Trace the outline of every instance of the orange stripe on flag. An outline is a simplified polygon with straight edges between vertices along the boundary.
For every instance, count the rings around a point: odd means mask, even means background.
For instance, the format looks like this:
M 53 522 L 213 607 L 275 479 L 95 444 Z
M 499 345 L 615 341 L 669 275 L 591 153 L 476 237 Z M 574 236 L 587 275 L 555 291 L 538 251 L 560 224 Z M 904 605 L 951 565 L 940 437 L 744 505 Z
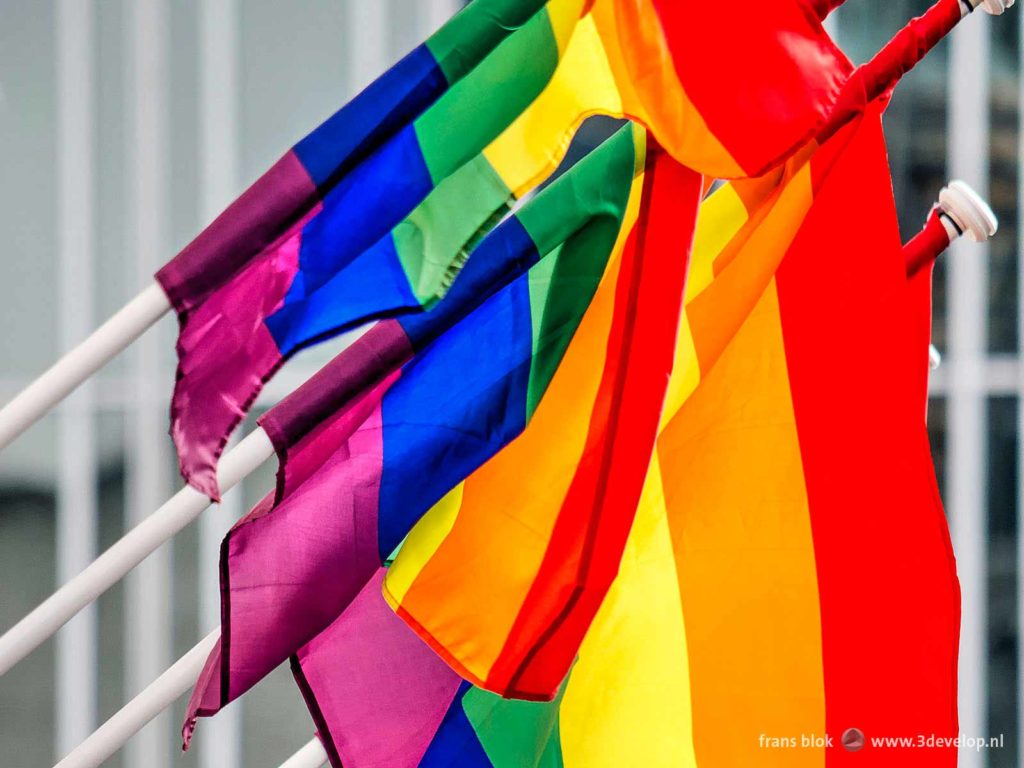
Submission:
M 627 245 L 617 294 L 620 302 L 609 341 L 608 361 L 591 420 L 587 446 L 560 511 L 543 562 L 494 670 L 490 684 L 508 695 L 531 699 L 556 690 L 575 656 L 583 636 L 617 572 L 649 462 L 670 372 L 702 179 L 661 152 L 649 152 L 642 209 L 633 238 Z

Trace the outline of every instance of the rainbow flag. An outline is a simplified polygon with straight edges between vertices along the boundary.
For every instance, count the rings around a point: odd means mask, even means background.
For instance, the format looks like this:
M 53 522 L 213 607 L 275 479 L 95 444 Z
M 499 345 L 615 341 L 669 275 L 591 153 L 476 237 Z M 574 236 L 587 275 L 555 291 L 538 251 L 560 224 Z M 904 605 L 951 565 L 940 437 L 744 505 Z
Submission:
M 395 646 L 414 661 L 422 652 L 407 646 L 409 630 L 386 620 L 370 594 L 294 656 L 293 667 L 334 766 L 601 768 L 626 765 L 741 766 L 955 766 L 956 748 L 903 749 L 874 745 L 871 736 L 955 736 L 959 597 L 953 560 L 919 408 L 926 362 L 918 345 L 919 286 L 905 274 L 879 113 L 874 106 L 865 117 L 767 179 L 725 185 L 702 206 L 668 402 L 619 569 L 566 678 L 549 702 L 506 700 L 459 680 L 429 657 L 423 669 L 392 663 L 387 651 Z M 346 684 L 352 639 L 372 625 L 380 652 L 355 685 Z M 486 583 L 493 556 L 517 545 L 499 531 L 464 569 Z M 849 728 L 858 728 L 869 738 L 863 754 L 845 750 L 840 737 Z M 387 578 L 418 545 L 429 516 L 408 537 Z M 475 605 L 485 626 L 499 598 Z M 389 717 L 408 695 L 417 712 Z M 371 710 L 359 695 L 374 690 Z M 457 605 L 466 592 L 446 595 Z
M 390 768 L 415 768 L 438 732 L 453 700 L 462 693 L 463 681 L 395 615 L 382 598 L 381 588 L 384 572 L 382 567 L 372 576 L 346 609 L 312 640 L 299 649 L 291 659 L 292 669 L 332 764 L 355 768 L 362 766 L 386 766 Z
M 296 394 L 268 413 L 261 422 L 281 457 L 279 488 L 233 529 L 222 546 L 222 638 L 193 697 L 185 730 L 187 742 L 196 715 L 210 714 L 246 690 L 329 624 L 395 549 L 419 516 L 513 439 L 534 416 L 562 359 L 576 354 L 578 328 L 597 311 L 600 324 L 611 318 L 615 344 L 602 354 L 612 400 L 591 431 L 597 453 L 608 441 L 597 428 L 606 422 L 613 433 L 624 392 L 651 393 L 629 409 L 637 422 L 621 432 L 615 451 L 630 447 L 633 452 L 651 451 L 686 269 L 684 221 L 677 259 L 648 258 L 635 246 L 644 152 L 644 131 L 628 125 L 487 235 L 445 296 L 431 311 L 382 322 Z M 649 330 L 668 339 L 641 361 L 633 341 Z M 637 389 L 631 372 L 660 367 L 662 383 Z M 607 487 L 627 501 L 629 472 Z M 700 177 L 687 171 L 693 211 L 700 191 Z
M 926 354 L 916 333 L 922 306 L 913 301 L 904 268 L 880 118 L 878 106 L 821 148 L 785 185 L 773 210 L 753 233 L 741 183 L 720 199 L 718 213 L 740 225 L 735 238 L 749 236 L 743 249 L 725 249 L 709 263 L 695 246 L 692 291 L 685 314 L 695 362 L 668 402 L 657 449 L 686 632 L 696 763 L 843 765 L 860 757 L 839 745 L 843 732 L 856 727 L 869 737 L 893 733 L 955 736 L 959 592 L 947 528 L 936 486 L 922 411 Z M 955 748 L 875 750 L 869 759 L 877 765 L 956 765 Z M 835 747 L 792 751 L 767 749 L 760 737 L 831 735 Z M 758 257 L 787 235 L 772 226 L 802 218 L 781 261 Z M 745 319 L 732 335 L 716 334 L 730 297 L 744 297 L 735 305 Z
M 851 68 L 801 0 L 777 0 L 735 13 L 717 4 L 656 0 L 475 0 L 443 29 L 295 147 L 157 276 L 179 314 L 178 375 L 171 411 L 171 428 L 185 480 L 216 500 L 215 464 L 228 438 L 268 378 L 296 351 L 366 320 L 423 310 L 441 297 L 474 245 L 514 202 L 554 170 L 576 126 L 590 114 L 629 116 L 648 126 L 668 152 L 688 167 L 716 176 L 746 176 L 784 158 L 823 122 Z
M 692 753 L 678 748 L 691 743 L 686 695 L 686 647 L 678 645 L 682 623 L 670 540 L 655 475 L 649 475 L 620 570 L 576 665 L 552 702 L 535 702 L 504 698 L 466 683 L 427 647 L 389 610 L 380 593 L 383 573 L 378 572 L 356 599 L 328 628 L 292 656 L 292 669 L 333 766 L 352 768 L 386 765 L 392 768 L 517 768 L 526 764 L 554 768 L 562 766 L 693 765 Z
M 853 68 L 822 28 L 822 20 L 839 0 L 776 0 L 739 6 L 695 0 L 593 0 L 590 13 L 621 96 L 623 113 L 643 124 L 678 161 L 706 175 L 719 178 L 755 177 L 778 165 L 814 137 L 828 119 Z
M 911 377 L 918 387 L 908 411 L 887 388 L 907 364 L 893 361 L 901 354 L 923 366 L 919 343 L 905 351 L 899 329 L 916 323 L 876 302 L 870 291 L 856 297 L 895 327 L 884 366 L 873 367 L 881 352 L 871 353 L 847 322 L 831 325 L 809 315 L 786 323 L 786 357 L 772 360 L 755 345 L 746 347 L 744 375 L 712 388 L 705 383 L 753 316 L 760 317 L 768 288 L 795 285 L 782 261 L 801 263 L 800 249 L 811 249 L 829 265 L 845 252 L 847 266 L 865 264 L 862 250 L 876 249 L 902 269 L 891 211 L 881 212 L 871 230 L 897 243 L 891 247 L 840 236 L 852 200 L 873 195 L 891 204 L 891 190 L 877 112 L 841 132 L 817 151 L 813 146 L 773 177 L 729 185 L 702 207 L 687 291 L 687 301 L 657 446 L 668 499 L 686 525 L 684 538 L 716 530 L 713 552 L 699 548 L 679 562 L 685 573 L 693 573 L 691 602 L 709 611 L 709 626 L 722 627 L 725 617 L 715 614 L 759 594 L 772 567 L 790 572 L 797 562 L 787 546 L 768 559 L 747 579 L 739 561 L 754 565 L 756 552 L 742 552 L 744 530 L 761 531 L 757 500 L 771 501 L 773 482 L 788 481 L 779 498 L 798 499 L 823 487 L 830 492 L 808 514 L 826 524 L 833 504 L 857 496 L 840 480 L 854 476 L 824 456 L 840 456 L 870 476 L 889 477 L 897 468 L 915 478 L 931 478 L 921 410 L 921 372 Z M 541 638 L 554 647 L 546 667 L 541 650 L 524 652 L 523 639 L 536 640 L 533 625 L 522 618 L 536 595 L 554 603 L 543 567 L 554 558 L 571 570 L 582 562 L 594 567 L 592 550 L 557 550 L 550 532 L 558 529 L 568 477 L 565 467 L 579 444 L 547 429 L 545 406 L 563 413 L 587 390 L 575 384 L 561 388 L 580 368 L 567 356 L 529 427 L 509 447 L 454 490 L 414 528 L 387 575 L 384 593 L 402 617 L 470 682 L 503 694 L 542 698 L 554 695 L 589 624 L 583 620 L 562 638 L 550 631 Z M 844 369 L 842 389 L 858 402 L 859 430 L 866 431 L 855 462 L 847 443 L 833 449 L 832 395 L 838 387 L 817 374 L 833 367 L 819 362 L 834 337 L 831 361 L 850 361 L 850 349 L 859 349 L 860 377 Z M 884 519 L 897 513 L 907 519 L 906 537 L 923 527 L 946 535 L 936 498 L 908 480 L 885 481 L 901 487 L 874 500 Z M 795 443 L 796 432 L 744 431 L 744 402 L 755 402 L 747 386 L 773 395 L 760 419 L 781 420 L 790 401 L 803 412 L 812 402 L 822 410 L 806 417 L 809 435 Z M 721 660 L 710 667 L 723 676 L 722 664 L 743 667 L 808 651 L 788 636 L 765 648 L 743 647 L 744 654 L 721 654 L 725 638 L 715 635 L 706 652 Z M 935 559 L 913 583 L 925 595 L 954 580 L 941 537 L 926 550 Z M 788 306 L 802 306 L 811 296 L 843 306 L 834 294 L 847 286 L 824 276 L 786 291 Z M 764 513 L 774 542 L 797 541 L 810 530 L 806 502 L 801 517 L 792 521 L 778 512 Z M 507 672 L 526 659 L 548 686 L 524 691 Z M 789 367 L 788 383 L 801 384 L 794 371 L 812 377 L 815 386 L 795 391 L 770 387 L 771 375 Z M 948 644 L 952 602 L 940 600 L 929 608 L 942 618 L 936 637 Z M 805 573 L 806 604 L 777 607 L 783 616 L 818 605 L 818 591 L 810 590 L 812 571 Z M 726 445 L 741 458 L 727 463 L 711 437 L 721 431 L 741 446 Z M 858 395 L 845 384 L 863 378 L 875 385 Z M 867 328 L 864 310 L 846 306 L 851 318 Z M 612 547 L 603 574 L 613 576 L 618 557 Z M 750 643 L 751 629 L 736 626 L 739 644 Z M 838 433 L 852 442 L 853 425 L 844 422 Z M 872 444 L 884 424 L 886 451 Z M 876 468 L 873 457 L 889 456 L 892 466 Z M 807 349 L 794 350 L 788 337 L 803 338 Z M 495 499 L 516 514 L 494 514 Z M 536 626 L 546 626 L 556 612 L 542 613 Z M 821 442 L 811 455 L 804 445 L 813 438 Z M 559 582 L 578 590 L 584 578 Z M 576 539 L 587 539 L 587 528 L 574 527 Z M 761 377 L 754 375 L 768 360 L 774 365 Z M 611 526 L 605 540 L 608 547 L 618 534 Z M 903 423 L 909 432 L 901 437 L 891 432 Z M 742 558 L 724 556 L 738 546 Z M 889 453 L 901 450 L 907 455 L 898 460 Z M 707 403 L 709 415 L 692 403 Z M 690 534 L 689 521 L 703 526 Z M 721 410 L 731 402 L 737 413 Z
M 231 431 L 239 423 L 267 379 L 298 349 L 370 318 L 400 312 L 412 299 L 420 273 L 436 260 L 443 263 L 436 291 L 459 256 L 529 182 L 552 171 L 568 136 L 510 134 L 504 141 L 494 141 L 548 84 L 578 13 L 573 0 L 558 0 L 550 10 L 538 1 L 479 0 L 302 141 L 156 276 L 179 314 L 178 373 L 171 409 L 171 427 L 184 479 L 215 500 L 219 497 L 214 468 Z M 482 152 L 489 145 L 505 159 L 504 165 L 492 164 Z M 341 307 L 325 318 L 324 307 Z
M 699 196 L 699 179 L 662 152 L 651 158 L 644 179 L 644 207 L 626 244 L 616 292 L 600 297 L 580 327 L 524 434 L 463 482 L 455 485 L 412 532 L 387 577 L 385 597 L 465 679 L 502 695 L 528 699 L 547 699 L 557 690 L 616 571 L 646 471 L 670 372 L 690 241 L 685 216 Z M 460 598 L 442 607 L 448 589 Z M 460 615 L 466 610 L 479 618 Z

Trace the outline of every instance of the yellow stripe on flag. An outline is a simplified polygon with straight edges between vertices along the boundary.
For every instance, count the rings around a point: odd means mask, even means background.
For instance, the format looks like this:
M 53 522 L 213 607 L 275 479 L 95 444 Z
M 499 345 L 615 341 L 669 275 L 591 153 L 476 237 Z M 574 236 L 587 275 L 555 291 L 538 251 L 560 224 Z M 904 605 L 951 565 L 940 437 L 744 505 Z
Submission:
M 598 113 L 622 115 L 622 104 L 592 18 L 588 16 L 576 23 L 563 56 L 550 83 L 531 105 L 484 151 L 485 156 L 515 196 L 521 196 L 557 166 L 576 129 L 586 117 Z
M 561 747 L 566 768 L 619 768 L 623 766 L 668 766 L 690 768 L 696 766 L 693 744 L 687 643 L 670 532 L 666 516 L 661 474 L 655 456 L 648 474 L 636 518 L 626 546 L 620 571 L 586 636 L 570 678 L 560 710 Z
M 441 543 L 452 529 L 462 503 L 464 483 L 459 483 L 429 510 L 411 530 L 401 548 L 402 556 L 397 558 L 388 571 L 388 588 L 385 593 L 391 603 L 401 603 L 413 581 L 423 566 L 434 554 Z

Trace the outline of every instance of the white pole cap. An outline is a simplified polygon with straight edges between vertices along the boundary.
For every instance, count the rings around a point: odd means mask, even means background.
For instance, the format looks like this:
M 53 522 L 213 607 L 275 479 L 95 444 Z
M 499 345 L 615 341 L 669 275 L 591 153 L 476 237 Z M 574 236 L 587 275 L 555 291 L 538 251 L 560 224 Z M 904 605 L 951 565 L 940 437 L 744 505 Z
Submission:
M 961 231 L 975 242 L 984 242 L 994 235 L 998 228 L 998 220 L 988 204 L 964 181 L 955 180 L 939 192 L 939 208 L 954 221 Z
M 1013 5 L 1016 0 L 981 0 L 980 4 L 978 0 L 973 0 L 975 9 L 980 5 L 984 10 L 991 15 L 1001 15 Z

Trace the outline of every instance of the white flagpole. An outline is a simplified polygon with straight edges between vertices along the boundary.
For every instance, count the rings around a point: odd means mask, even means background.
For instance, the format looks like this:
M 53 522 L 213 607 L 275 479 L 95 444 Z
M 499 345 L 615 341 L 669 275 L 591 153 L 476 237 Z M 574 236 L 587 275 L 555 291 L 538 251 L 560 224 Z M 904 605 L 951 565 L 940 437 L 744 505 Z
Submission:
M 122 747 L 131 737 L 162 712 L 194 685 L 209 654 L 220 636 L 219 626 L 183 656 L 58 763 L 56 768 L 96 768 Z
M 326 752 L 319 738 L 315 737 L 283 763 L 278 768 L 319 768 L 327 763 L 328 757 Z
M 77 576 L 63 586 L 0 638 L 0 676 L 54 633 L 82 608 L 93 601 L 163 543 L 171 538 L 210 505 L 210 499 L 187 485 L 112 546 Z M 218 482 L 223 492 L 230 489 L 272 455 L 273 448 L 265 432 L 258 428 L 251 433 L 234 449 L 223 456 L 218 467 Z
M 54 768 L 96 768 L 120 749 L 141 729 L 170 706 L 176 700 L 194 686 L 210 653 L 220 637 L 220 627 L 218 626 L 73 750 L 57 764 Z M 280 768 L 319 768 L 328 762 L 328 756 L 319 738 L 314 737 L 280 766 Z
M 81 343 L 62 357 L 49 369 L 30 384 L 0 410 L 0 451 L 81 384 L 140 336 L 161 317 L 170 310 L 170 303 L 160 286 L 154 283 L 140 293 Z
M 220 637 L 220 627 L 218 626 L 73 750 L 57 764 L 54 768 L 96 768 L 120 749 L 143 727 L 164 711 L 195 684 L 209 655 Z M 328 757 L 320 740 L 315 737 L 282 764 L 279 768 L 319 768 L 328 762 Z

